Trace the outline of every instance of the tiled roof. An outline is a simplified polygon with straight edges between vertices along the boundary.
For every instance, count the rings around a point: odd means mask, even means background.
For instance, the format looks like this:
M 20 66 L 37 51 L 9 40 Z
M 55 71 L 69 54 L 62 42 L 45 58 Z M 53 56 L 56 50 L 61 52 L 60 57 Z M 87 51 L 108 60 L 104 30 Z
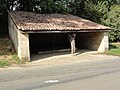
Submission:
M 19 29 L 23 31 L 33 31 L 34 29 L 34 31 L 38 30 L 36 31 L 41 30 L 62 30 L 60 31 L 65 30 L 75 30 L 73 31 L 80 30 L 108 30 L 111 28 L 98 24 L 93 22 L 85 19 L 83 19 L 79 17 L 68 14 L 67 15 L 61 14 L 56 14 L 58 13 L 52 14 L 39 14 L 31 12 L 19 11 L 10 11 L 9 14 L 11 16 L 17 27 Z

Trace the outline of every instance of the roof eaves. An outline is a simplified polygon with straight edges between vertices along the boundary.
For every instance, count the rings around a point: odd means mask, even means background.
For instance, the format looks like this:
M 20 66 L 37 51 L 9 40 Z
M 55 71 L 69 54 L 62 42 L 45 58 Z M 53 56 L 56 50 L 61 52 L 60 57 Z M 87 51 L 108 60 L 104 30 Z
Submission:
M 108 29 L 85 29 L 75 30 L 71 30 L 69 29 L 70 30 L 65 29 L 67 30 L 59 30 L 55 29 L 51 30 L 43 30 L 45 29 L 41 30 L 42 29 L 38 30 L 24 30 L 18 29 L 23 33 L 71 33 L 75 32 L 73 33 L 82 32 L 108 32 L 112 30 Z

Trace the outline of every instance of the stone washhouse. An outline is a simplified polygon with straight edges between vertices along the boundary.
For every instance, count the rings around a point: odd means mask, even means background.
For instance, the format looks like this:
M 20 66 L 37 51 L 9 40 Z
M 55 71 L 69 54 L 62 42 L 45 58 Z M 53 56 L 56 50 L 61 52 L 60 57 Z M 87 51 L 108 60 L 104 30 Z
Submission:
M 96 23 L 79 17 L 68 14 L 64 15 L 65 14 L 57 14 L 59 13 L 51 14 L 40 14 L 32 12 L 20 11 L 8 11 L 8 21 L 9 33 L 10 37 L 12 40 L 16 51 L 20 59 L 21 60 L 30 61 L 31 54 L 35 52 L 38 52 L 43 51 L 41 52 L 48 51 L 64 49 L 69 49 L 71 50 L 71 54 L 75 54 L 76 50 L 79 49 L 88 49 L 96 51 L 102 53 L 108 51 L 109 49 L 108 34 L 110 30 L 110 28 Z

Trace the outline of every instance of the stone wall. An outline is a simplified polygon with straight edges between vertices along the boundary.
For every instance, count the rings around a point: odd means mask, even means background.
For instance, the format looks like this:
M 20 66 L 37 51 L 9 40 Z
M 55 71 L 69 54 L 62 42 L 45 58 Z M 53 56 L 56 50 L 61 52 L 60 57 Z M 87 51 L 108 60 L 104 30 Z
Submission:
M 80 49 L 84 48 L 82 49 L 88 49 L 98 51 L 100 53 L 102 53 L 108 51 L 109 49 L 108 34 L 108 32 L 83 32 L 85 33 L 81 33 L 77 34 L 76 41 L 76 47 Z
M 108 32 L 79 32 L 78 34 L 77 32 L 76 41 L 76 48 L 80 49 L 85 48 L 85 49 L 89 49 L 97 51 L 101 53 L 108 51 L 109 47 L 108 36 Z M 20 59 L 20 60 L 25 61 L 30 61 L 30 49 L 29 42 L 30 40 L 33 41 L 33 39 L 30 39 L 29 41 L 29 34 L 27 33 L 23 33 L 19 30 L 17 28 L 12 20 L 10 16 L 8 16 L 9 34 L 12 40 L 16 51 Z M 40 47 L 41 43 L 40 45 L 38 44 L 39 42 L 38 40 L 37 43 Z M 34 33 L 33 34 L 36 36 Z M 47 36 L 46 33 L 45 35 Z M 56 42 L 59 43 L 61 42 Z M 58 39 L 57 41 L 59 41 Z M 67 35 L 66 36 L 67 38 Z M 64 42 L 64 39 L 63 40 Z
M 13 42 L 14 46 L 15 49 L 17 53 L 19 58 L 21 59 L 19 60 L 26 61 L 30 61 L 30 57 L 29 42 L 29 34 L 27 33 L 21 33 L 21 31 L 17 29 L 17 28 L 12 20 L 10 16 L 8 16 L 8 21 L 9 35 Z
M 12 18 L 11 20 L 10 16 L 8 16 L 8 23 L 9 35 L 13 42 L 14 47 L 18 55 L 18 32 L 19 32 L 15 25 L 13 23 Z
M 97 50 L 98 52 L 102 53 L 103 52 L 107 52 L 109 49 L 109 43 L 108 32 L 104 32 L 100 34 L 101 39 L 99 40 L 101 41 L 99 46 Z

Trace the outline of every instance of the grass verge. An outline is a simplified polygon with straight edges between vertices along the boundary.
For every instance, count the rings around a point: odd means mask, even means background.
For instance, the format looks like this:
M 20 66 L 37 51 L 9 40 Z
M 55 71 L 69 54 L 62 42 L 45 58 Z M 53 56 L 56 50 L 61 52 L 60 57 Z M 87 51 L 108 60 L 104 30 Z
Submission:
M 112 43 L 110 44 L 110 48 L 109 52 L 108 52 L 105 54 L 111 55 L 120 56 L 120 43 Z
M 0 37 L 0 68 L 4 68 L 6 66 L 17 65 L 21 63 L 20 60 L 15 52 L 15 51 L 13 47 L 12 41 L 7 37 Z

